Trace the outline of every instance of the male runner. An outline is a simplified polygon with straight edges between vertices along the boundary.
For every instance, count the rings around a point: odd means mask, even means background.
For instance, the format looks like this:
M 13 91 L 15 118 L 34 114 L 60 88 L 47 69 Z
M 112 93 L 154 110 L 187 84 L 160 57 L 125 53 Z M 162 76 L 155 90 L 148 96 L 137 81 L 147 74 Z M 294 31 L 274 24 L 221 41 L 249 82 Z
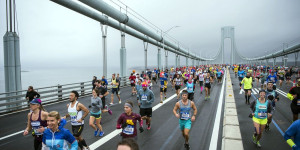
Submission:
M 152 107 L 152 103 L 154 102 L 155 98 L 155 97 L 152 91 L 148 88 L 148 84 L 147 82 L 143 82 L 142 85 L 142 89 L 138 91 L 139 99 L 138 103 L 140 107 L 140 114 L 143 120 L 146 120 L 147 128 L 149 131 L 151 127 Z

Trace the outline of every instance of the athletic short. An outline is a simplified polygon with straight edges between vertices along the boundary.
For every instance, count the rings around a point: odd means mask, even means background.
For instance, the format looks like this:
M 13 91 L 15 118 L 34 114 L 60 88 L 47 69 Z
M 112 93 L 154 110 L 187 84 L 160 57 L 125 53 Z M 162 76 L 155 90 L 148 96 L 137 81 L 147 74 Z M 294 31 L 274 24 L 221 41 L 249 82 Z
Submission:
M 291 80 L 291 77 L 289 76 L 285 78 L 287 79 L 285 80 Z
M 156 77 L 152 77 L 152 80 L 156 81 Z
M 192 125 L 191 119 L 185 120 L 179 119 L 179 122 L 180 130 L 189 129 L 191 129 L 191 123 Z
M 102 119 L 101 114 L 92 114 L 91 112 L 90 117 L 94 117 L 96 119 L 101 119 L 101 117 Z
M 279 81 L 280 80 L 284 81 L 284 77 L 279 77 Z
M 255 77 L 259 80 L 261 78 L 259 77 Z
M 299 114 L 300 112 L 300 104 L 299 106 L 293 103 L 291 103 L 290 106 L 291 110 L 293 114 Z
M 207 84 L 206 82 L 205 87 L 209 89 L 211 88 L 211 84 L 209 83 Z
M 244 89 L 245 93 L 249 92 L 247 91 L 250 90 L 251 92 L 251 89 Z
M 143 116 L 152 117 L 152 108 L 140 108 L 140 114 L 143 118 Z
M 80 125 L 73 126 L 72 124 L 72 128 L 73 136 L 78 137 L 80 136 L 84 128 L 84 124 Z
M 217 77 L 218 80 L 219 78 L 219 80 L 223 78 L 221 77 Z
M 188 79 L 184 80 L 184 84 L 186 84 L 188 80 L 186 80 Z
M 253 116 L 253 118 L 252 118 L 254 122 L 255 122 L 261 125 L 266 125 L 268 121 L 268 119 L 267 118 L 263 119 L 260 119 Z
M 199 81 L 200 86 L 203 86 L 203 81 Z
M 243 77 L 238 77 L 240 82 L 243 80 Z
M 261 84 L 265 84 L 266 82 L 266 80 L 261 79 Z
M 130 83 L 131 87 L 135 87 L 135 83 Z
M 112 88 L 112 94 L 116 93 L 117 96 L 118 94 L 118 88 Z
M 179 90 L 181 87 L 182 86 L 176 85 L 175 86 L 175 90 Z
M 162 92 L 166 93 L 167 92 L 167 88 L 160 88 L 160 92 Z
M 188 93 L 188 99 L 192 101 L 193 101 L 194 97 L 194 93 Z

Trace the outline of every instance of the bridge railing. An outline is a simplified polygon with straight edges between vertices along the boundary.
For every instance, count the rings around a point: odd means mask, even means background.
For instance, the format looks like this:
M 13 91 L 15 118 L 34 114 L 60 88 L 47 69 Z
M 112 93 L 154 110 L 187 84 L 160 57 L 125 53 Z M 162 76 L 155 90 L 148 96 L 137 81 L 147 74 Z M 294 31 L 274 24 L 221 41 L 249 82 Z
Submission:
M 40 98 L 42 101 L 42 105 L 53 103 L 64 101 L 69 98 L 69 94 L 72 90 L 76 90 L 79 93 L 80 97 L 88 96 L 92 94 L 92 82 L 90 81 L 87 81 L 83 82 L 79 82 L 67 84 L 38 88 L 34 89 L 40 94 Z M 28 90 L 23 90 L 19 91 L 9 92 L 4 93 L 0 93 L 0 114 L 16 111 L 20 110 L 27 109 L 29 108 L 28 104 L 28 100 L 25 98 L 27 91 Z M 122 77 L 121 80 L 120 88 L 130 86 L 130 82 L 128 78 L 128 76 L 124 77 Z M 108 80 L 107 78 L 108 83 L 108 87 L 107 85 L 108 90 L 111 89 L 111 78 L 109 78 Z

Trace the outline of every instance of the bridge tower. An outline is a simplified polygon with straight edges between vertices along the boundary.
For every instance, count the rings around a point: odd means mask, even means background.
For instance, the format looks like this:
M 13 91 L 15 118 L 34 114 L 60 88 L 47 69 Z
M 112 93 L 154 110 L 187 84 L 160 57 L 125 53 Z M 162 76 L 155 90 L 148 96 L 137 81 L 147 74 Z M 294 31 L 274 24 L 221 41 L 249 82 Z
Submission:
M 221 57 L 222 55 L 221 59 L 223 64 L 225 63 L 224 58 L 224 41 L 225 39 L 230 38 L 231 42 L 231 49 L 230 64 L 234 64 L 235 62 L 235 42 L 234 27 L 232 26 L 226 26 L 221 28 Z

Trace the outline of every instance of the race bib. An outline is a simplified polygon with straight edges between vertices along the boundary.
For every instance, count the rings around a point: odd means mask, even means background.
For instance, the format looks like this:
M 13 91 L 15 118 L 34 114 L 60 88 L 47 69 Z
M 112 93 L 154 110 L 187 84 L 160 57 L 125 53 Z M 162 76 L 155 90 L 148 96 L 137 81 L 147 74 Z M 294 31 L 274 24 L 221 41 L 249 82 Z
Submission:
M 127 125 L 127 127 L 123 129 L 123 133 L 127 135 L 131 135 L 134 134 L 134 126 L 132 125 Z
M 134 80 L 131 80 L 131 83 L 134 83 Z
M 181 113 L 181 118 L 180 119 L 184 120 L 188 120 L 190 115 L 188 114 L 190 113 L 185 112 L 183 113 Z
M 258 117 L 261 118 L 266 118 L 267 114 L 266 111 L 258 111 Z
M 38 132 L 38 130 L 40 127 L 40 122 L 38 121 L 32 121 L 31 124 L 33 131 L 34 129 L 35 135 L 42 135 L 42 133 Z
M 164 88 L 164 85 L 161 85 L 161 88 Z
M 193 90 L 193 87 L 188 87 L 187 91 L 188 90 L 190 92 L 194 91 Z
M 78 123 L 77 120 L 77 115 L 75 116 L 70 116 L 72 124 L 73 123 Z
M 297 100 L 297 105 L 300 105 L 300 99 Z
M 147 99 L 147 95 L 142 95 L 141 99 L 142 101 L 146 101 Z

